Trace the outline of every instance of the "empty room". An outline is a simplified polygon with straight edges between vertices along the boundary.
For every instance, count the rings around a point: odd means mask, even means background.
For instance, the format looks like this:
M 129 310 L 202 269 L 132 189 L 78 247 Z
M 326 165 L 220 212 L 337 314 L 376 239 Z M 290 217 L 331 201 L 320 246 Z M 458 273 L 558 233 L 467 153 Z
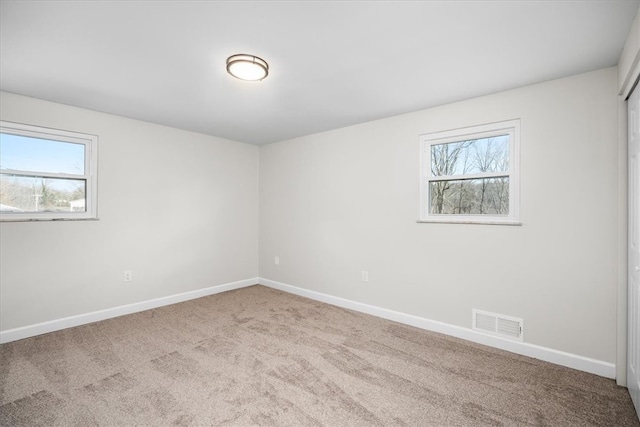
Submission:
M 0 1 L 0 426 L 640 426 L 640 141 L 640 0 L 470 1 Z

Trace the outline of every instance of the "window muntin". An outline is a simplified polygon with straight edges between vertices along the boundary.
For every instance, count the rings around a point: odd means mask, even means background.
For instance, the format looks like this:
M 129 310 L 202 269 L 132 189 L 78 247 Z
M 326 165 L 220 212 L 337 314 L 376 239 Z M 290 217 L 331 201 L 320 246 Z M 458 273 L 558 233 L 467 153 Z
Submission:
M 6 122 L 0 122 L 0 219 L 4 221 L 21 220 L 87 219 L 96 218 L 97 160 L 97 136 Z
M 518 174 L 519 148 L 519 120 L 514 120 L 468 128 L 421 135 L 421 169 L 419 222 L 465 222 L 517 224 L 519 220 L 519 178 Z

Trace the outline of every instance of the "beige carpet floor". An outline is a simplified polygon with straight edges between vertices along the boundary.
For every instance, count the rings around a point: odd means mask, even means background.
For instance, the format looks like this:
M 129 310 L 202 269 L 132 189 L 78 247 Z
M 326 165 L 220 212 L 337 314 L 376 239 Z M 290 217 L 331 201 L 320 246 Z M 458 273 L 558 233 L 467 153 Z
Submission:
M 169 425 L 224 426 L 274 425 L 284 426 L 640 426 L 626 389 L 619 387 L 611 380 L 324 304 L 260 286 L 255 286 L 1 345 L 0 350 L 0 426 L 162 426 Z

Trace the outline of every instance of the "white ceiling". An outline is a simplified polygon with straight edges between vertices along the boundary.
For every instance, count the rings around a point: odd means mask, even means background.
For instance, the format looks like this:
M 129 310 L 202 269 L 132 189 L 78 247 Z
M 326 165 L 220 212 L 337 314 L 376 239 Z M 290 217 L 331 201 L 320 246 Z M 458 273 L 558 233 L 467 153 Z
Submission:
M 250 143 L 263 144 L 364 122 L 534 83 L 616 65 L 640 0 L 564 1 L 248 1 L 0 1 L 0 86 L 2 90 Z M 263 82 L 244 82 L 228 76 L 225 70 L 225 58 L 236 53 L 252 53 L 270 62 L 270 75 Z

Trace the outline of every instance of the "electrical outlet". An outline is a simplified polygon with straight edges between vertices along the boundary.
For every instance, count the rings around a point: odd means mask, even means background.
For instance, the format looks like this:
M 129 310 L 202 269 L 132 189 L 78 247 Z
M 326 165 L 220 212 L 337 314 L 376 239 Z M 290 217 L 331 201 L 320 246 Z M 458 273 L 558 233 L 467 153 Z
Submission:
M 364 271 L 363 269 L 362 274 L 362 282 L 368 282 L 369 280 L 369 278 L 368 271 Z
M 123 278 L 124 282 L 131 282 L 132 280 L 132 271 L 124 271 L 124 273 Z
M 279 265 L 280 261 L 279 256 L 275 256 L 274 263 L 277 267 Z

